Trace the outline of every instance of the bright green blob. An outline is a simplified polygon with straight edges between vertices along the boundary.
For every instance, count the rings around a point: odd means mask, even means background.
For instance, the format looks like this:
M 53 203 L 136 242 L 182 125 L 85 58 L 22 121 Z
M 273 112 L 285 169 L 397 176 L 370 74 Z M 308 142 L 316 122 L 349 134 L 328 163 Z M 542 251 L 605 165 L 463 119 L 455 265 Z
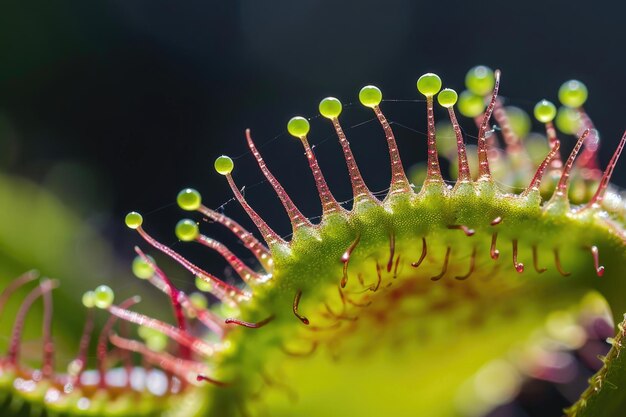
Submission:
M 208 302 L 206 298 L 202 293 L 198 292 L 194 292 L 189 295 L 189 299 L 192 305 L 197 309 L 202 310 L 207 309 L 208 305 Z
M 442 90 L 437 97 L 439 104 L 443 107 L 448 108 L 452 107 L 456 103 L 458 99 L 458 95 L 455 90 L 447 88 Z
M 550 150 L 550 147 L 544 135 L 539 134 L 535 133 L 531 133 L 525 140 L 524 146 L 531 160 L 535 166 L 540 164 L 546 156 Z M 547 184 L 549 180 L 545 180 Z
M 137 212 L 131 212 L 126 215 L 125 220 L 125 225 L 131 229 L 135 229 L 139 228 L 142 224 L 143 220 L 142 215 Z
M 223 175 L 227 175 L 231 173 L 234 167 L 234 163 L 232 159 L 225 155 L 223 155 L 218 157 L 215 161 L 214 165 L 215 169 L 219 174 Z
M 534 115 L 537 120 L 543 123 L 547 123 L 552 121 L 556 116 L 557 111 L 555 105 L 551 102 L 547 100 L 543 99 L 536 104 L 534 108 Z
M 168 339 L 165 335 L 161 335 L 159 336 L 155 336 L 148 339 L 146 339 L 146 344 L 147 346 L 150 350 L 158 352 L 163 351 L 167 348 L 168 343 Z
M 437 150 L 440 155 L 450 160 L 457 159 L 457 147 L 455 131 L 452 125 L 449 121 L 442 121 L 437 123 L 436 124 L 436 140 Z
M 238 317 L 240 314 L 240 310 L 235 306 L 224 303 L 220 303 L 222 304 L 215 305 L 214 304 L 216 313 L 223 317 Z
M 82 299 L 82 304 L 87 308 L 93 308 L 95 305 L 95 295 L 94 291 L 88 291 L 83 294 Z
M 321 115 L 329 119 L 333 119 L 338 117 L 342 111 L 342 105 L 340 101 L 336 98 L 332 97 L 329 97 L 322 99 L 319 105 L 319 111 Z
M 493 90 L 495 83 L 494 71 L 490 68 L 485 66 L 480 65 L 470 69 L 466 75 L 465 79 L 465 83 L 468 90 L 477 95 L 484 96 L 488 94 Z
M 305 137 L 309 133 L 310 129 L 310 125 L 307 119 L 303 117 L 299 116 L 295 116 L 288 121 L 287 128 L 288 132 L 293 136 L 299 138 Z
M 581 82 L 577 80 L 569 80 L 562 84 L 560 88 L 558 93 L 559 99 L 563 105 L 570 107 L 575 108 L 582 106 L 585 102 L 588 96 L 588 91 L 586 86 Z
M 154 274 L 154 270 L 151 265 L 147 262 L 141 257 L 137 255 L 134 259 L 132 263 L 132 271 L 135 276 L 141 279 L 148 279 L 152 278 Z M 153 258 L 147 255 L 146 256 L 153 262 L 155 262 Z
M 463 116 L 473 118 L 478 116 L 482 114 L 485 108 L 485 103 L 483 97 L 475 94 L 469 90 L 465 90 L 460 94 L 458 102 L 458 108 L 460 112 Z
M 372 85 L 369 85 L 362 88 L 359 93 L 359 99 L 362 104 L 367 107 L 373 108 L 379 105 L 382 100 L 382 94 L 381 90 L 377 87 Z
M 199 235 L 199 229 L 197 224 L 195 221 L 188 219 L 181 219 L 176 225 L 175 229 L 175 233 L 178 238 L 183 241 L 192 241 L 196 239 Z
M 106 309 L 111 306 L 114 300 L 114 294 L 113 290 L 109 287 L 105 285 L 99 285 L 94 291 L 94 305 L 101 309 Z
M 168 343 L 168 339 L 166 335 L 156 330 L 146 326 L 139 326 L 137 331 L 139 336 L 143 339 L 150 350 L 158 352 L 164 351 L 167 347 Z
M 520 138 L 525 138 L 529 134 L 532 127 L 531 119 L 527 112 L 522 109 L 518 107 L 512 106 L 506 106 L 505 109 L 511 128 L 516 135 Z
M 579 130 L 581 121 L 578 112 L 574 109 L 570 107 L 566 107 L 562 106 L 558 110 L 555 121 L 557 128 L 562 132 L 568 134 L 575 135 Z
M 408 177 L 411 183 L 417 186 L 421 185 L 425 181 L 427 174 L 427 167 L 425 162 L 419 162 L 414 164 L 409 168 L 408 173 Z
M 200 193 L 196 190 L 191 188 L 187 188 L 180 191 L 177 196 L 177 202 L 180 208 L 184 210 L 191 211 L 197 210 L 201 204 L 201 197 Z
M 197 289 L 203 292 L 210 292 L 212 289 L 212 283 L 208 282 L 201 278 L 202 277 L 197 276 L 195 279 L 195 285 Z
M 433 73 L 426 73 L 419 78 L 417 82 L 417 88 L 420 93 L 427 97 L 432 97 L 440 91 L 442 84 L 441 80 L 439 76 Z

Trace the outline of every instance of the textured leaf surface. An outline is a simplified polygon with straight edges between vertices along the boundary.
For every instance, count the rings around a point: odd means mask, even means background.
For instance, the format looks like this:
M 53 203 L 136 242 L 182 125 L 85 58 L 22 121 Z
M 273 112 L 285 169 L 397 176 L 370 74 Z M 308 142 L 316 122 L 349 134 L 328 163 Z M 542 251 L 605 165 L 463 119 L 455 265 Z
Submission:
M 626 340 L 625 332 L 626 328 L 626 315 L 624 315 L 624 321 L 618 325 L 619 331 L 615 338 L 611 338 L 612 348 L 604 360 L 604 367 L 589 380 L 589 387 L 582 395 L 579 401 L 566 412 L 569 417 L 597 417 L 601 416 L 612 417 L 623 416 L 626 411 Z

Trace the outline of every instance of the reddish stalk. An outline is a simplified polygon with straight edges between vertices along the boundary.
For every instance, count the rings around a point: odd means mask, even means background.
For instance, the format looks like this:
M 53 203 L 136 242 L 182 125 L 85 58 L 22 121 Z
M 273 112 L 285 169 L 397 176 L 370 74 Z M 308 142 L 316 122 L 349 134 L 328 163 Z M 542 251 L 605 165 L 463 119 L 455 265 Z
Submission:
M 599 265 L 599 252 L 598 247 L 594 245 L 590 249 L 591 252 L 593 257 L 594 263 L 594 267 L 598 276 L 601 277 L 605 274 L 604 273 L 605 269 L 604 266 Z
M 106 378 L 107 356 L 108 355 L 107 348 L 107 341 L 113 327 L 117 321 L 117 317 L 113 316 L 110 316 L 102 329 L 98 339 L 97 350 L 97 361 L 99 376 L 99 388 L 106 388 Z M 135 296 L 121 302 L 119 307 L 127 308 L 141 301 L 141 297 Z
M 1 317 L 7 302 L 11 295 L 17 290 L 28 283 L 34 281 L 39 277 L 39 273 L 35 270 L 27 272 L 15 279 L 10 282 L 6 288 L 0 294 L 0 317 Z
M 495 83 L 491 99 L 484 113 L 480 127 L 478 137 L 478 150 L 479 168 L 478 181 L 492 182 L 493 180 L 491 176 L 487 152 L 487 142 L 486 135 L 488 124 L 494 109 L 499 89 L 500 81 L 500 70 L 495 70 Z
M 136 312 L 127 310 L 128 307 L 112 305 L 107 309 L 112 315 L 123 320 L 147 327 L 159 331 L 178 343 L 190 349 L 196 353 L 208 357 L 213 355 L 215 351 L 214 347 L 208 343 L 191 335 L 191 334 L 176 327 L 158 320 Z
M 168 373 L 173 374 L 188 382 L 193 383 L 199 375 L 206 374 L 208 370 L 203 364 L 193 361 L 177 358 L 165 352 L 155 352 L 151 350 L 141 342 L 124 338 L 112 333 L 109 338 L 110 342 L 119 349 L 138 353 L 147 361 L 158 366 Z
M 275 316 L 269 316 L 269 317 L 265 319 L 255 323 L 256 322 L 249 322 L 241 320 L 234 318 L 227 318 L 225 321 L 226 324 L 233 324 L 238 325 L 244 327 L 257 329 L 263 327 L 273 320 Z
M 554 256 L 556 267 L 558 271 L 561 275 L 566 277 L 571 275 L 571 273 L 569 272 L 565 272 L 563 268 L 562 267 L 560 260 L 559 253 L 558 249 L 554 249 Z
M 46 293 L 48 293 L 59 286 L 59 282 L 55 280 L 45 279 L 25 297 L 16 315 L 13 329 L 9 345 L 9 348 L 7 356 L 7 362 L 14 367 L 18 365 L 22 334 L 26 316 L 33 304 L 38 298 Z
M 432 282 L 433 281 L 437 281 L 441 279 L 445 274 L 447 271 L 449 260 L 450 255 L 451 251 L 451 247 L 449 246 L 448 245 L 446 252 L 444 262 L 441 273 L 435 276 L 431 277 Z
M 54 373 L 54 343 L 51 332 L 53 309 L 51 291 L 43 291 L 42 294 L 44 307 L 42 331 L 43 337 L 42 369 L 42 376 L 45 378 L 50 378 Z
M 446 228 L 453 230 L 461 230 L 463 231 L 465 235 L 469 237 L 474 235 L 475 233 L 474 229 L 472 229 L 464 225 L 450 225 Z
M 366 199 L 373 201 L 378 202 L 366 185 L 363 179 L 350 147 L 349 143 L 337 117 L 331 119 L 340 143 L 348 169 L 351 183 L 353 191 L 353 195 L 355 203 L 361 200 Z
M 582 168 L 586 168 L 592 176 L 590 177 L 597 180 L 600 176 L 600 172 L 598 160 L 598 154 L 600 139 L 597 131 L 593 123 L 586 112 L 582 107 L 576 109 L 580 118 L 582 129 L 590 130 L 590 135 L 578 160 L 577 165 Z
M 497 260 L 499 257 L 500 252 L 499 251 L 496 247 L 498 233 L 493 233 L 492 236 L 491 244 L 490 249 L 490 256 L 493 260 Z
M 139 247 L 135 246 L 135 252 L 157 273 L 158 269 L 158 275 L 165 284 L 168 290 L 167 293 L 174 311 L 177 323 L 180 330 L 185 331 L 187 327 L 187 325 L 179 298 L 179 296 L 182 292 L 178 290 L 162 271 L 147 257 Z
M 386 118 L 378 106 L 374 106 L 373 110 L 383 129 L 386 137 L 389 151 L 391 166 L 391 174 L 392 172 L 390 190 L 388 196 L 397 193 L 410 193 L 412 189 L 404 171 L 398 149 L 393 132 Z
M 196 239 L 197 242 L 215 251 L 222 256 L 241 278 L 244 282 L 249 283 L 252 281 L 259 281 L 265 278 L 249 267 L 237 256 L 223 244 L 211 238 L 204 235 L 199 235 Z
M 427 254 L 427 245 L 425 237 L 422 237 L 422 251 L 419 260 L 416 262 L 411 263 L 411 267 L 418 268 L 421 264 L 425 258 Z
M 393 263 L 395 252 L 395 234 L 392 232 L 389 238 L 389 247 L 390 255 L 387 264 L 387 272 L 391 272 L 392 266 L 393 268 Z
M 600 205 L 603 199 L 605 194 L 615 167 L 624 147 L 626 140 L 626 133 L 625 131 L 619 143 L 619 144 L 601 178 L 600 183 L 596 192 L 592 198 L 587 204 L 584 208 L 596 207 Z
M 199 212 L 210 219 L 226 227 L 242 241 L 245 247 L 253 253 L 259 262 L 268 273 L 272 271 L 271 253 L 268 248 L 264 245 L 251 233 L 238 223 L 229 217 L 210 209 L 203 205 L 198 208 L 198 212 Z
M 471 175 L 463 135 L 454 110 L 453 106 L 448 108 L 449 117 L 455 133 L 457 144 L 458 166 L 458 179 L 455 185 L 472 182 Z
M 569 179 L 573 165 L 575 159 L 582 146 L 583 143 L 588 136 L 590 131 L 587 128 L 583 133 L 578 139 L 563 168 L 561 176 L 557 185 L 556 190 L 552 198 L 553 199 L 563 199 L 567 200 L 567 192 L 569 184 Z
M 252 138 L 250 129 L 246 129 L 246 137 L 249 148 L 256 160 L 263 174 L 277 194 L 289 217 L 294 231 L 300 227 L 305 226 L 312 226 L 309 221 L 300 211 L 295 205 L 285 190 L 266 165 L 260 153 L 256 147 Z
M 475 267 L 476 253 L 476 247 L 474 247 L 472 251 L 471 257 L 470 260 L 470 267 L 468 273 L 464 275 L 454 277 L 458 280 L 465 280 L 469 278 L 474 271 Z
M 534 268 L 537 273 L 543 273 L 548 270 L 546 269 L 548 268 L 542 268 L 538 266 L 538 250 L 536 245 L 533 245 L 532 248 L 533 260 L 533 264 Z
M 521 143 L 519 138 L 513 130 L 510 123 L 508 116 L 504 107 L 500 99 L 497 99 L 495 103 L 493 115 L 497 123 L 501 127 L 502 136 L 507 147 L 506 150 L 507 153 L 514 153 L 519 151 L 521 147 Z
M 524 270 L 524 264 L 517 261 L 518 253 L 518 240 L 513 238 L 512 242 L 512 246 L 513 252 L 512 250 L 513 264 L 515 269 L 518 273 L 522 273 Z
M 226 177 L 229 185 L 235 197 L 244 210 L 256 226 L 260 232 L 267 244 L 270 246 L 278 244 L 285 244 L 285 242 L 273 229 L 272 230 L 257 212 L 249 205 L 240 191 L 237 187 L 233 179 L 231 174 L 227 174 Z
M 551 150 L 542 162 L 538 168 L 534 176 L 529 185 L 521 194 L 521 196 L 527 196 L 531 192 L 538 192 L 540 187 L 541 182 L 546 169 L 550 163 L 558 155 L 560 146 L 560 142 L 557 140 L 553 145 Z
M 550 121 L 545 124 L 546 134 L 551 149 L 553 149 L 559 141 L 556 132 L 556 130 L 552 121 Z M 562 169 L 563 164 L 560 152 L 557 151 L 550 165 L 551 169 Z
M 223 302 L 230 304 L 236 304 L 237 300 L 245 297 L 243 291 L 235 287 L 224 282 L 218 278 L 196 266 L 181 255 L 167 246 L 152 238 L 141 226 L 136 229 L 146 242 L 158 250 L 169 256 L 190 272 L 204 280 L 212 284 L 212 293 Z M 174 295 L 179 292 L 170 284 L 172 294 Z
M 156 274 L 148 281 L 168 296 L 174 305 L 174 299 L 181 306 L 188 311 L 193 311 L 198 319 L 206 326 L 220 336 L 223 334 L 223 329 L 218 318 L 209 311 L 204 309 L 200 310 L 193 307 L 188 297 L 182 291 L 178 291 L 178 294 L 176 298 L 172 298 L 172 288 L 173 286 L 163 271 L 139 248 L 135 247 L 136 252 L 153 270 Z M 177 320 L 177 323 L 179 321 L 178 314 L 176 311 L 176 307 L 174 307 Z M 183 316 L 183 322 L 186 323 L 186 322 Z
M 310 168 L 313 174 L 318 193 L 322 204 L 323 215 L 325 216 L 332 213 L 342 213 L 346 211 L 341 207 L 332 194 L 329 188 L 315 156 L 310 146 L 306 135 L 299 138 L 304 148 Z
M 435 123 L 434 119 L 433 104 L 433 95 L 426 96 L 427 106 L 427 171 L 426 178 L 424 182 L 424 187 L 432 183 L 438 184 L 442 184 L 443 180 L 438 159 L 438 155 L 436 141 Z
M 352 253 L 360 242 L 360 234 L 358 234 L 354 241 L 350 245 L 346 250 L 342 256 L 341 261 L 343 264 L 343 273 L 342 278 L 340 284 L 342 288 L 345 288 L 348 280 L 348 266 Z
M 302 291 L 298 290 L 295 295 L 293 303 L 293 307 L 292 309 L 294 314 L 304 325 L 308 325 L 310 324 L 309 319 L 298 312 L 299 304 L 302 295 Z
M 72 385 L 80 385 L 81 376 L 87 366 L 87 356 L 94 327 L 94 308 L 87 308 L 87 315 L 79 344 L 79 348 L 76 360 L 79 367 L 75 375 L 72 379 Z

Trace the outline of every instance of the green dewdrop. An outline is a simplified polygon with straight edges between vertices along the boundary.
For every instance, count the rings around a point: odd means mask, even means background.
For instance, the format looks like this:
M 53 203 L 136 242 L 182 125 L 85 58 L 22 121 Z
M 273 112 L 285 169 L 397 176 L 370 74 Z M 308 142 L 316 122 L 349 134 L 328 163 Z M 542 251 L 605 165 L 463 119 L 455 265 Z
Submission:
M 137 330 L 138 335 L 143 339 L 150 350 L 157 352 L 161 352 L 166 349 L 168 344 L 168 340 L 167 336 L 160 332 L 156 330 L 146 326 L 139 326 Z
M 470 69 L 466 75 L 465 80 L 466 88 L 473 93 L 480 96 L 485 96 L 491 93 L 495 84 L 495 80 L 494 71 L 490 68 L 482 65 L 478 65 Z
M 562 84 L 559 90 L 558 95 L 560 102 L 564 105 L 569 107 L 576 108 L 582 106 L 585 102 L 588 96 L 588 91 L 586 86 L 581 82 L 577 80 L 569 80 Z
M 460 95 L 458 101 L 458 108 L 461 114 L 466 117 L 473 118 L 478 116 L 482 114 L 485 108 L 485 102 L 483 97 L 475 94 L 468 90 L 464 90 Z
M 562 106 L 558 110 L 555 121 L 557 128 L 562 132 L 568 134 L 573 135 L 577 134 L 580 128 L 580 117 L 578 113 L 574 108 Z
M 232 159 L 225 155 L 223 155 L 218 157 L 215 161 L 214 165 L 215 169 L 219 174 L 224 175 L 229 175 L 232 171 L 234 167 L 234 163 Z
M 327 97 L 320 101 L 319 106 L 319 111 L 321 115 L 329 119 L 333 119 L 338 117 L 342 111 L 342 105 L 340 101 L 336 98 L 332 97 Z
M 200 207 L 201 203 L 201 197 L 200 193 L 196 190 L 191 188 L 187 188 L 180 191 L 177 196 L 177 203 L 182 210 L 192 211 L 196 210 Z
M 192 241 L 196 239 L 199 235 L 199 229 L 197 224 L 195 221 L 188 219 L 182 219 L 176 224 L 175 231 L 176 236 L 182 241 Z
M 125 218 L 125 225 L 131 229 L 135 229 L 139 228 L 142 224 L 143 220 L 143 217 L 137 212 L 132 212 L 128 213 Z
M 155 272 L 152 266 L 147 262 L 140 256 L 134 258 L 132 265 L 132 271 L 134 275 L 138 278 L 143 279 L 149 279 L 153 277 Z M 151 260 L 149 261 L 154 262 L 154 260 L 151 256 L 145 255 Z
M 111 306 L 114 300 L 114 294 L 113 290 L 109 287 L 105 285 L 99 285 L 94 291 L 94 305 L 101 309 L 106 309 Z
M 427 97 L 432 97 L 440 91 L 442 84 L 442 82 L 439 76 L 433 73 L 426 73 L 419 78 L 417 82 L 417 88 L 420 93 Z
M 534 115 L 537 120 L 543 123 L 547 123 L 552 121 L 556 117 L 557 111 L 556 106 L 551 102 L 547 100 L 543 99 L 536 104 L 534 108 Z
M 82 299 L 82 304 L 87 308 L 93 308 L 95 305 L 95 295 L 94 291 L 88 291 L 83 294 Z
M 458 95 L 455 90 L 447 88 L 442 90 L 441 90 L 437 96 L 437 99 L 440 105 L 445 108 L 449 108 L 455 105 L 458 99 Z
M 206 298 L 202 293 L 198 292 L 194 292 L 189 295 L 189 299 L 193 307 L 200 310 L 207 309 L 208 307 L 208 302 Z
M 288 132 L 293 136 L 297 138 L 305 137 L 309 133 L 310 125 L 307 119 L 303 117 L 299 116 L 295 116 L 288 121 L 287 128 Z
M 506 106 L 505 109 L 511 128 L 516 135 L 521 139 L 525 138 L 530 132 L 532 128 L 532 122 L 530 117 L 526 111 L 518 107 L 514 106 Z
M 359 93 L 359 100 L 364 106 L 368 107 L 373 108 L 378 106 L 382 100 L 382 94 L 381 90 L 377 87 L 372 85 L 369 85 L 362 88 Z
M 195 285 L 197 289 L 203 292 L 209 292 L 212 290 L 212 286 L 210 282 L 205 281 L 205 280 L 198 276 L 196 276 L 195 281 Z
M 236 307 L 232 305 L 224 303 L 220 303 L 222 304 L 216 305 L 216 312 L 223 317 L 238 317 L 240 314 L 240 310 Z

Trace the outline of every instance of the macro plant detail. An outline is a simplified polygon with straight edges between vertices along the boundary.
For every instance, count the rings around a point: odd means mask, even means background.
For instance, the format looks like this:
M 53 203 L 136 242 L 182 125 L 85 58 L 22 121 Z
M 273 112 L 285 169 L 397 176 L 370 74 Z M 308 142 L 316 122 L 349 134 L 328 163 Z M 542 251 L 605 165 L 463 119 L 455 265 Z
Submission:
M 500 72 L 479 65 L 468 72 L 464 93 L 444 88 L 438 75 L 426 73 L 417 80 L 417 90 L 426 100 L 427 158 L 421 186 L 406 175 L 391 123 L 382 112 L 383 93 L 374 85 L 361 88 L 358 101 L 373 115 L 386 137 L 392 181 L 382 201 L 367 187 L 339 118 L 343 103 L 331 96 L 320 101 L 319 111 L 334 130 L 344 155 L 353 193 L 351 208 L 335 200 L 309 142 L 310 120 L 297 115 L 288 122 L 287 132 L 301 143 L 317 189 L 322 210 L 321 221 L 315 222 L 303 215 L 264 160 L 249 129 L 245 133 L 247 145 L 290 220 L 292 231 L 289 239 L 280 235 L 257 213 L 234 180 L 234 159 L 221 155 L 213 164 L 260 233 L 262 241 L 232 218 L 203 205 L 199 191 L 187 187 L 176 196 L 179 207 L 227 229 L 249 251 L 254 263 L 203 233 L 197 220 L 183 218 L 174 229 L 179 241 L 198 243 L 222 256 L 239 278 L 235 284 L 199 267 L 149 234 L 139 213 L 131 211 L 124 221 L 151 247 L 173 259 L 192 274 L 200 293 L 185 294 L 159 267 L 156 260 L 137 247 L 133 270 L 136 277 L 147 280 L 170 299 L 175 325 L 132 311 L 140 297 L 117 301 L 113 290 L 104 284 L 82 296 L 88 314 L 76 357 L 62 374 L 55 369 L 51 294 L 59 282 L 28 273 L 18 278 L 0 294 L 0 314 L 9 297 L 21 286 L 34 286 L 18 310 L 7 353 L 0 359 L 0 405 L 12 415 L 155 415 L 179 416 L 395 415 L 480 416 L 514 400 L 529 377 L 560 381 L 560 369 L 546 358 L 563 357 L 586 346 L 598 322 L 611 329 L 606 353 L 580 399 L 564 412 L 572 416 L 615 415 L 626 403 L 622 315 L 626 309 L 621 267 L 626 259 L 626 207 L 609 180 L 626 141 L 626 132 L 604 171 L 598 161 L 599 135 L 583 106 L 588 96 L 585 85 L 572 79 L 559 89 L 560 110 L 548 100 L 540 100 L 534 108 L 535 118 L 546 126 L 542 143 L 516 130 L 514 115 L 499 96 Z M 30 306 L 43 299 L 42 362 L 33 369 L 20 361 L 21 329 Z M 477 124 L 477 145 L 468 145 L 454 107 Z M 565 156 L 554 123 L 564 132 L 576 137 L 571 153 Z M 93 334 L 96 309 L 108 312 L 108 321 L 98 335 Z M 440 156 L 456 168 L 453 184 L 443 178 Z M 96 340 L 97 370 L 87 370 L 91 339 Z M 435 100 L 447 115 L 447 126 L 435 125 Z M 517 188 L 502 189 L 501 181 Z

